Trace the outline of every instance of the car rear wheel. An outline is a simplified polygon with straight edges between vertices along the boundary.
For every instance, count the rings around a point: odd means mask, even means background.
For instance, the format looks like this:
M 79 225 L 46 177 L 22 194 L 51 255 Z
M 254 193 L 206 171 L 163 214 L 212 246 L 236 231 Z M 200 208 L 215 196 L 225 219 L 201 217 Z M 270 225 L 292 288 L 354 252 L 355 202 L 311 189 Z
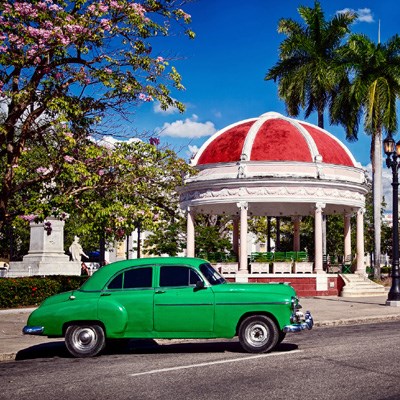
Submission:
M 71 325 L 67 328 L 65 336 L 65 343 L 68 350 L 73 356 L 82 358 L 83 357 L 93 357 L 100 353 L 104 348 L 106 343 L 104 331 L 101 326 L 95 324 L 93 325 Z
M 261 315 L 254 315 L 246 318 L 241 324 L 239 330 L 239 340 L 242 347 L 245 351 L 252 353 L 261 353 L 270 351 L 277 345 L 279 338 L 279 332 L 276 323 L 269 317 Z
M 286 333 L 282 331 L 279 332 L 279 337 L 277 345 L 278 344 L 279 344 L 285 339 L 286 335 Z

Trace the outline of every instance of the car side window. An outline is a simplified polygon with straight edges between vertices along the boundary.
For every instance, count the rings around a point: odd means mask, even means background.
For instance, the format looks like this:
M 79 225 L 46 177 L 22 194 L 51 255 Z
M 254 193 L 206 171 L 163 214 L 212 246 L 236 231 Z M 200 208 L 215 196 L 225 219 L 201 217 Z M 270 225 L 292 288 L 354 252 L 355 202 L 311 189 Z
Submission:
M 108 285 L 107 288 L 110 289 L 122 289 L 123 279 L 123 277 L 124 273 L 121 273 L 115 277 Z
M 198 280 L 202 280 L 193 268 L 174 266 L 162 266 L 160 269 L 160 287 L 173 287 L 194 286 Z
M 152 267 L 147 267 L 145 268 L 136 268 L 129 270 L 127 270 L 118 275 L 112 280 L 108 286 L 108 289 L 119 289 L 148 288 L 152 287 Z

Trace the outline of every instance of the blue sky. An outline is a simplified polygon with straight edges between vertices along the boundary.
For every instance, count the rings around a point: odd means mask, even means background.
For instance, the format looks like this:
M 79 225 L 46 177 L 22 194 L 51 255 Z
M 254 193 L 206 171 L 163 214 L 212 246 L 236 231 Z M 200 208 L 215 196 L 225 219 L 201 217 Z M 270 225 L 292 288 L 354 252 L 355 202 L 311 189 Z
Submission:
M 285 36 L 277 33 L 277 25 L 280 18 L 292 18 L 301 22 L 297 9 L 300 5 L 313 6 L 314 0 L 282 1 L 256 0 L 241 1 L 237 0 L 198 0 L 186 5 L 183 9 L 192 16 L 192 27 L 196 34 L 196 38 L 191 40 L 182 35 L 160 40 L 156 45 L 162 48 L 160 55 L 177 59 L 172 64 L 176 66 L 183 79 L 186 91 L 173 93 L 174 97 L 185 103 L 187 110 L 183 113 L 161 112 L 156 104 L 145 103 L 135 111 L 135 128 L 139 131 L 155 132 L 161 130 L 161 144 L 168 144 L 187 160 L 190 148 L 200 147 L 212 133 L 232 123 L 245 119 L 258 116 L 269 111 L 275 111 L 286 115 L 284 103 L 278 98 L 276 83 L 264 81 L 264 77 L 269 68 L 277 62 L 279 45 Z M 381 20 L 381 41 L 384 42 L 399 31 L 400 7 L 394 0 L 381 1 L 331 0 L 320 0 L 326 19 L 331 19 L 339 10 L 352 9 L 359 14 L 360 18 L 353 26 L 352 31 L 366 34 L 373 40 L 378 40 L 378 21 Z M 343 128 L 335 126 L 330 127 L 326 116 L 325 128 L 344 141 L 357 160 L 365 166 L 369 163 L 370 139 L 360 130 L 358 143 L 346 143 Z M 317 124 L 316 114 L 307 121 Z M 298 118 L 304 118 L 302 113 Z

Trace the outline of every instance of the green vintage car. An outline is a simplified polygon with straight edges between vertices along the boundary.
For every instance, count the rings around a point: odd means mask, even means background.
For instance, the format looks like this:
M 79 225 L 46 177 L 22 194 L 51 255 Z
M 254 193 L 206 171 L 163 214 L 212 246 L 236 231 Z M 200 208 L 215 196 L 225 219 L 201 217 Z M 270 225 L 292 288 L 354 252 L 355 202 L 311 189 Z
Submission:
M 184 257 L 146 258 L 116 262 L 103 267 L 94 273 L 79 289 L 49 297 L 29 316 L 27 324 L 23 329 L 24 334 L 42 335 L 50 337 L 64 337 L 68 351 L 75 357 L 88 357 L 98 355 L 105 347 L 107 340 L 116 339 L 147 338 L 159 339 L 164 338 L 232 338 L 237 335 L 244 350 L 255 353 L 270 351 L 283 340 L 287 332 L 296 332 L 312 328 L 313 322 L 310 312 L 302 314 L 294 288 L 286 284 L 264 284 L 228 283 L 206 260 Z

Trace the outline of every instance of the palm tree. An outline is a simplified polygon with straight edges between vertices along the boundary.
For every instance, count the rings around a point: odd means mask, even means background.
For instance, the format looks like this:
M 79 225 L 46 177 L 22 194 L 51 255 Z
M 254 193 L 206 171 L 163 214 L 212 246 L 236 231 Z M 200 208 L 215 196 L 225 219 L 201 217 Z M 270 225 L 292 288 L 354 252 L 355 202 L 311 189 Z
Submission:
M 376 44 L 364 35 L 356 34 L 350 36 L 346 45 L 341 48 L 340 53 L 342 66 L 347 69 L 347 77 L 339 84 L 333 97 L 330 110 L 331 122 L 343 125 L 349 140 L 356 140 L 360 121 L 364 116 L 364 131 L 371 136 L 371 158 L 373 178 L 374 228 L 374 275 L 376 279 L 380 277 L 381 218 L 382 190 L 382 135 L 385 130 L 389 135 L 397 130 L 397 120 L 396 101 L 400 94 L 400 38 L 397 34 L 391 38 L 384 44 Z
M 283 33 L 288 37 L 280 44 L 280 60 L 267 73 L 265 80 L 271 80 L 278 81 L 278 96 L 285 101 L 288 114 L 297 118 L 300 108 L 305 109 L 305 117 L 308 118 L 312 112 L 316 111 L 318 115 L 318 126 L 324 128 L 323 114 L 325 109 L 329 105 L 333 89 L 342 78 L 343 70 L 337 67 L 335 62 L 336 52 L 345 36 L 349 31 L 349 26 L 356 19 L 356 15 L 350 12 L 336 15 L 332 20 L 326 21 L 319 1 L 315 1 L 314 8 L 302 6 L 297 9 L 304 22 L 304 26 L 291 19 L 280 19 L 278 26 L 278 32 Z

